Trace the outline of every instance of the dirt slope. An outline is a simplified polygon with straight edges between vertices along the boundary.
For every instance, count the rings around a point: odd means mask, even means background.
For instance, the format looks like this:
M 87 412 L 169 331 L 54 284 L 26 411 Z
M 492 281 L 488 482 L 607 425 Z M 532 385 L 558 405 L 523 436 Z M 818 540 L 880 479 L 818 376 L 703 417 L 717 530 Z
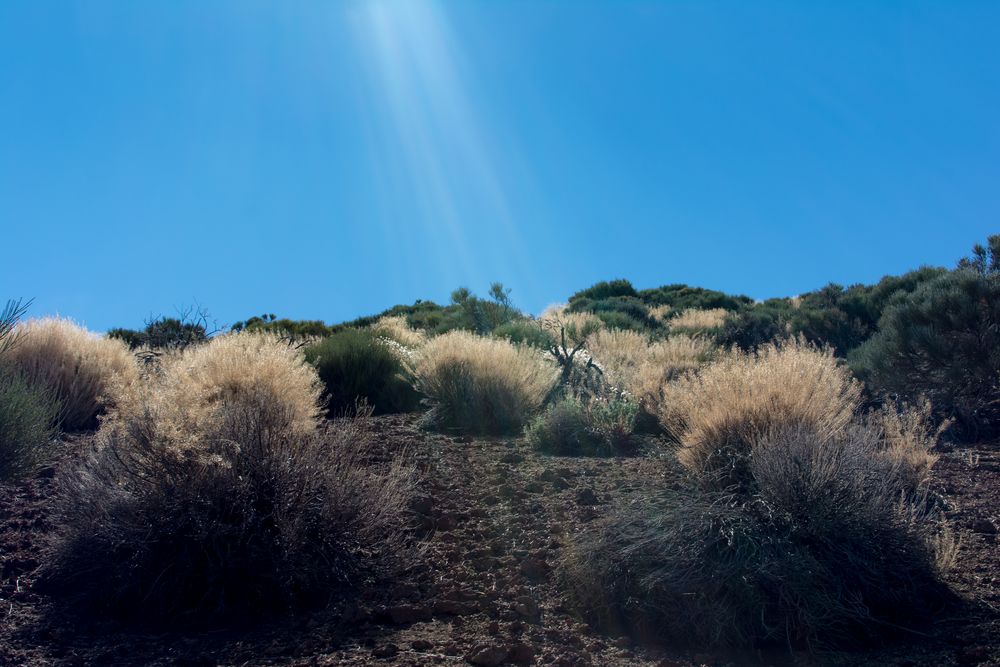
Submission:
M 955 588 L 975 605 L 939 622 L 931 637 L 865 654 L 806 656 L 680 652 L 632 646 L 627 639 L 602 636 L 576 621 L 562 606 L 551 572 L 568 535 L 661 474 L 651 458 L 597 459 L 542 457 L 530 451 L 522 441 L 454 438 L 417 430 L 415 415 L 376 418 L 375 427 L 386 456 L 401 452 L 415 463 L 421 475 L 419 496 L 413 505 L 416 565 L 406 581 L 330 610 L 250 628 L 231 628 L 199 633 L 159 633 L 127 631 L 95 619 L 89 625 L 58 619 L 49 600 L 32 589 L 36 569 L 42 561 L 53 473 L 51 469 L 23 484 L 0 488 L 0 664 L 25 665 L 145 664 L 318 665 L 532 664 L 545 665 L 831 664 L 966 665 L 1000 664 L 1000 553 L 996 532 L 1000 519 L 1000 450 L 992 446 L 945 452 L 934 473 L 934 483 L 947 498 L 962 539 L 958 565 L 950 578 Z

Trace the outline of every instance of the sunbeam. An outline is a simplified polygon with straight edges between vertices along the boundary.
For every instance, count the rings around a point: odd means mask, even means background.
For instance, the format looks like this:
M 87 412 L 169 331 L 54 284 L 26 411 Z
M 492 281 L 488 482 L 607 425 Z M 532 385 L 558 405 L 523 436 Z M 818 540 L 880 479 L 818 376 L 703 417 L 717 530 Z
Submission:
M 356 39 L 365 63 L 373 92 L 371 113 L 384 118 L 371 124 L 375 146 L 391 153 L 384 161 L 400 156 L 408 184 L 417 203 L 420 231 L 433 239 L 439 267 L 451 281 L 483 284 L 490 279 L 528 279 L 527 261 L 522 241 L 510 209 L 508 193 L 499 172 L 497 154 L 482 115 L 477 111 L 460 46 L 451 29 L 446 14 L 435 2 L 367 2 L 353 15 Z M 469 225 L 477 225 L 477 248 L 470 245 Z M 398 224 L 413 224 L 407 219 Z

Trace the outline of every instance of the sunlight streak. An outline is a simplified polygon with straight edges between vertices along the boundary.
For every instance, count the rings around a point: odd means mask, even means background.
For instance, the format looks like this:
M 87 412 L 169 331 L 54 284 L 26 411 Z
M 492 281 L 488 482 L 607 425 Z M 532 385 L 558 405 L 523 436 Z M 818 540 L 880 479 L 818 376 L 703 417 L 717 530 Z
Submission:
M 498 174 L 497 153 L 490 147 L 482 116 L 476 109 L 461 65 L 466 62 L 442 10 L 433 2 L 392 2 L 388 0 L 363 4 L 354 18 L 359 48 L 364 55 L 377 100 L 375 112 L 388 116 L 378 144 L 397 146 L 405 164 L 406 175 L 418 204 L 424 232 L 434 238 L 442 270 L 451 270 L 450 279 L 481 285 L 489 280 L 528 276 L 526 255 L 508 203 L 508 195 Z M 480 226 L 476 237 L 488 240 L 485 248 L 470 246 L 470 225 Z

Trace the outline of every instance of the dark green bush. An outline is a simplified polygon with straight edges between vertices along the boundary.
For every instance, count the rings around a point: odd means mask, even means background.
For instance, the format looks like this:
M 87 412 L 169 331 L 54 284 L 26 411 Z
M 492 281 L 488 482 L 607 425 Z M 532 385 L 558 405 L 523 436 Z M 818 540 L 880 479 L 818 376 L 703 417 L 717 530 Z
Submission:
M 629 453 L 632 448 L 632 435 L 635 429 L 638 407 L 633 403 L 619 399 L 592 399 L 586 402 L 570 395 L 555 401 L 526 427 L 526 439 L 536 450 L 549 454 L 573 456 L 607 456 Z
M 715 337 L 718 344 L 726 348 L 735 346 L 745 351 L 751 351 L 763 345 L 788 336 L 788 307 L 758 307 L 732 314 L 726 319 Z
M 912 402 L 923 396 L 928 398 L 939 417 L 955 417 L 958 434 L 971 439 L 1000 433 L 1000 273 L 982 273 L 970 268 L 963 268 L 921 284 L 913 293 L 899 293 L 889 303 L 879 323 L 879 331 L 849 357 L 852 368 L 876 396 L 901 398 Z
M 573 541 L 559 574 L 573 606 L 589 621 L 611 632 L 629 632 L 647 640 L 698 646 L 778 647 L 817 648 L 863 644 L 900 632 L 911 632 L 929 621 L 950 597 L 938 574 L 934 537 L 939 525 L 917 500 L 909 500 L 895 483 L 891 461 L 876 454 L 880 446 L 871 435 L 856 429 L 834 439 L 798 429 L 775 435 L 757 450 L 751 465 L 755 483 L 745 492 L 712 491 L 675 469 L 668 486 L 631 499 L 605 521 L 584 531 Z
M 319 376 L 326 388 L 328 410 L 334 415 L 343 413 L 353 407 L 359 399 L 365 399 L 378 414 L 403 412 L 415 409 L 418 403 L 418 396 L 407 379 L 403 365 L 397 353 L 373 332 L 367 330 L 345 329 L 305 348 L 306 359 L 316 366 Z
M 203 343 L 208 340 L 208 333 L 204 322 L 175 318 L 161 317 L 154 320 L 149 321 L 142 330 L 135 330 L 123 328 L 113 328 L 107 332 L 108 337 L 121 340 L 134 350 L 143 347 L 155 349 L 180 349 L 191 345 Z
M 538 322 L 527 319 L 518 319 L 501 325 L 493 330 L 493 336 L 500 338 L 505 338 L 516 344 L 524 344 L 541 349 L 547 350 L 556 344 L 555 338 L 551 332 L 541 326 Z
M 611 281 L 605 281 L 599 282 L 590 287 L 580 291 L 572 295 L 569 300 L 570 305 L 577 301 L 584 299 L 593 300 L 600 300 L 615 297 L 638 297 L 639 294 L 628 280 L 622 279 L 616 279 Z
M 680 284 L 674 284 L 643 290 L 637 294 L 646 303 L 653 306 L 667 305 L 678 311 L 692 308 L 705 310 L 717 308 L 723 308 L 729 310 L 739 310 L 752 304 L 753 300 L 749 297 L 741 295 L 735 296 L 712 290 Z
M 235 332 L 251 331 L 271 333 L 293 340 L 301 340 L 329 336 L 332 332 L 331 328 L 323 322 L 318 320 L 293 320 L 285 318 L 278 318 L 273 314 L 264 314 L 264 315 L 252 317 L 247 320 L 234 323 L 230 329 Z
M 597 313 L 597 317 L 603 322 L 606 328 L 611 329 L 621 329 L 642 332 L 647 329 L 645 322 L 637 319 L 625 313 L 617 311 L 605 311 Z
M 59 413 L 58 404 L 44 388 L 31 385 L 16 372 L 0 366 L 0 481 L 7 481 L 27 473 L 47 456 L 50 445 L 57 433 L 55 426 Z

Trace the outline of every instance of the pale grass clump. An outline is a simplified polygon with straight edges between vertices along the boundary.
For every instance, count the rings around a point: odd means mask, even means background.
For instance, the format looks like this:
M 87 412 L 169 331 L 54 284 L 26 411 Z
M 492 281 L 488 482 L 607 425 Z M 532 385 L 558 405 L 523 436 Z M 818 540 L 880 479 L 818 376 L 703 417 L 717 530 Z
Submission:
M 409 326 L 404 316 L 386 316 L 379 319 L 372 327 L 376 334 L 389 339 L 411 350 L 421 347 L 427 340 L 426 334 Z
M 163 357 L 159 369 L 142 384 L 116 384 L 113 393 L 117 407 L 109 414 L 109 420 L 128 423 L 148 415 L 156 420 L 158 435 L 181 449 L 201 443 L 206 434 L 219 435 L 225 430 L 225 408 L 247 401 L 266 400 L 282 415 L 283 427 L 296 437 L 307 437 L 314 433 L 318 423 L 322 386 L 313 367 L 306 363 L 301 352 L 287 345 L 273 334 L 242 333 L 214 338 L 205 345 L 189 348 Z
M 539 410 L 555 385 L 558 375 L 556 367 L 537 351 L 525 346 L 517 346 L 503 339 L 486 338 L 464 331 L 453 331 L 430 340 L 419 352 L 411 368 L 416 388 L 426 396 L 432 408 L 427 421 L 442 426 L 456 427 L 467 431 L 490 433 L 511 433 L 519 431 L 530 417 Z
M 933 423 L 931 402 L 925 400 L 913 406 L 903 404 L 899 409 L 894 405 L 888 404 L 868 415 L 863 424 L 879 438 L 881 444 L 880 455 L 888 460 L 893 466 L 896 474 L 906 488 L 913 490 L 920 488 L 926 483 L 930 470 L 939 457 L 932 450 L 937 444 L 941 433 L 951 425 L 951 421 L 946 421 L 935 428 Z
M 662 403 L 662 390 L 668 383 L 690 371 L 694 371 L 713 357 L 717 349 L 712 342 L 700 336 L 674 335 L 664 340 L 656 342 L 649 346 L 639 361 L 635 364 L 634 373 L 628 381 L 628 389 L 650 414 L 656 414 Z
M 545 329 L 554 333 L 558 339 L 561 328 L 564 329 L 569 342 L 587 338 L 595 332 L 605 328 L 602 320 L 592 313 L 586 312 L 568 312 L 564 306 L 551 306 L 545 310 L 539 318 L 540 325 Z
M 861 386 L 827 349 L 820 350 L 801 341 L 792 340 L 781 344 L 769 344 L 749 353 L 732 350 L 696 373 L 689 373 L 662 387 L 657 414 L 662 426 L 680 441 L 679 461 L 696 474 L 728 469 L 737 477 L 741 477 L 740 469 L 756 445 L 764 439 L 794 428 L 807 428 L 818 434 L 842 432 L 852 421 L 860 401 Z
M 133 384 L 138 380 L 139 370 L 135 359 L 123 342 L 101 336 L 87 330 L 68 319 L 53 317 L 33 320 L 18 324 L 14 333 L 19 342 L 5 353 L 5 361 L 31 385 L 45 389 L 60 404 L 59 423 L 64 430 L 79 430 L 96 427 L 96 417 L 112 402 L 108 395 L 111 385 L 126 386 Z
M 726 309 L 721 308 L 709 309 L 701 309 L 689 308 L 671 318 L 667 323 L 672 331 L 701 331 L 718 328 L 722 325 L 729 313 Z
M 674 312 L 674 309 L 671 305 L 664 304 L 663 304 L 649 308 L 649 313 L 650 317 L 659 322 L 666 322 L 670 313 Z
M 628 391 L 633 387 L 638 368 L 646 361 L 650 352 L 650 342 L 646 336 L 635 331 L 618 329 L 602 329 L 586 338 L 586 348 L 592 358 L 596 360 L 604 371 L 607 379 L 613 384 Z

